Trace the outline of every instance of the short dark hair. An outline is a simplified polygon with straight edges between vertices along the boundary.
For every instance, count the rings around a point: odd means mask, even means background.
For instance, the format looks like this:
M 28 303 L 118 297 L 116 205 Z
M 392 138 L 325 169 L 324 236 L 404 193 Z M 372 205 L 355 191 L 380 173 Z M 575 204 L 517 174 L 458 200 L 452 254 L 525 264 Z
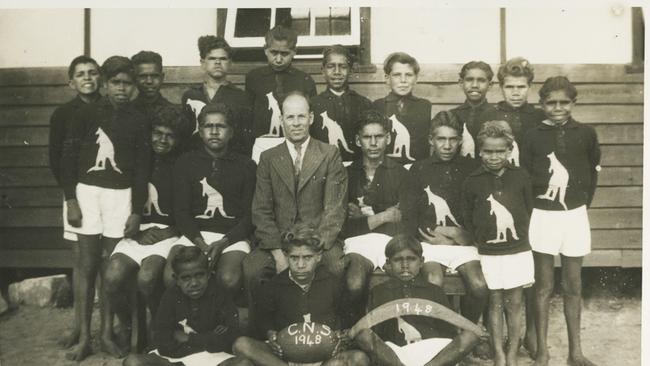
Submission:
M 387 244 L 385 248 L 385 255 L 387 259 L 389 259 L 396 254 L 401 251 L 406 249 L 410 250 L 419 257 L 421 257 L 423 252 L 422 244 L 413 236 L 404 234 L 400 234 L 393 237 Z
M 339 44 L 335 45 L 329 46 L 323 49 L 323 54 L 322 65 L 325 66 L 327 62 L 328 57 L 333 54 L 341 55 L 345 57 L 349 66 L 352 67 L 354 63 L 354 58 L 350 51 L 345 47 Z
M 208 258 L 201 249 L 195 246 L 181 246 L 180 250 L 175 255 L 171 262 L 171 266 L 174 273 L 178 275 L 179 273 L 179 267 L 181 264 L 197 262 L 203 267 L 207 270 L 208 268 Z
M 321 239 L 314 227 L 306 224 L 297 224 L 289 231 L 282 233 L 281 238 L 282 251 L 288 252 L 292 247 L 306 246 L 317 252 L 321 252 L 322 248 L 320 244 Z
M 506 76 L 522 77 L 526 77 L 527 81 L 530 86 L 534 78 L 534 70 L 529 61 L 524 58 L 517 57 L 507 61 L 506 63 L 500 66 L 497 73 L 497 77 L 500 85 L 503 85 Z
M 389 118 L 382 113 L 372 109 L 370 109 L 363 112 L 360 119 L 357 124 L 357 132 L 360 133 L 365 126 L 372 124 L 378 124 L 383 128 L 386 133 L 390 133 L 392 129 L 392 123 Z
M 416 75 L 420 73 L 420 66 L 418 62 L 415 58 L 408 54 L 403 52 L 395 52 L 388 55 L 384 62 L 383 68 L 386 75 L 388 75 L 391 73 L 393 65 L 396 63 L 401 63 L 410 65 L 413 69 Z
M 120 73 L 125 73 L 131 76 L 131 78 L 135 78 L 135 73 L 134 69 L 133 64 L 129 58 L 122 56 L 111 56 L 105 60 L 101 67 L 101 73 L 103 78 L 107 80 L 115 76 Z
M 207 35 L 199 37 L 198 42 L 198 47 L 201 59 L 204 59 L 212 50 L 217 49 L 223 49 L 227 53 L 229 58 L 232 58 L 233 50 L 225 39 L 220 36 Z
M 311 98 L 305 93 L 299 90 L 294 90 L 282 96 L 280 96 L 279 106 L 281 113 L 284 113 L 283 109 L 283 105 L 285 100 L 292 96 L 299 96 L 305 99 L 307 102 L 309 109 L 309 111 L 313 111 L 312 110 Z
M 471 61 L 463 65 L 459 73 L 459 76 L 461 80 L 465 77 L 468 71 L 472 69 L 479 69 L 485 72 L 489 82 L 493 79 L 494 73 L 491 67 L 486 63 L 482 61 Z
M 199 126 L 204 124 L 206 119 L 207 115 L 212 114 L 221 114 L 225 116 L 225 121 L 230 127 L 234 128 L 237 127 L 233 124 L 237 123 L 233 117 L 232 109 L 223 103 L 216 103 L 212 104 L 208 104 L 203 107 L 197 118 Z
M 269 47 L 272 41 L 286 41 L 290 49 L 295 50 L 297 43 L 297 33 L 292 29 L 281 25 L 277 25 L 268 31 L 265 36 L 265 43 L 264 48 Z
M 577 98 L 578 92 L 574 85 L 569 81 L 567 77 L 563 76 L 548 77 L 539 91 L 540 100 L 543 101 L 548 98 L 551 92 L 561 90 L 565 91 L 565 92 L 570 99 L 574 100 Z
M 456 130 L 460 136 L 463 128 L 461 122 L 457 118 L 454 113 L 448 110 L 444 110 L 446 111 L 441 111 L 436 114 L 431 121 L 430 126 L 429 133 L 431 136 L 435 136 L 436 130 L 439 127 L 445 126 Z
M 77 65 L 82 64 L 90 63 L 93 64 L 100 72 L 100 67 L 96 60 L 88 56 L 82 55 L 75 57 L 71 62 L 68 68 L 68 73 L 69 79 L 72 79 Z
M 189 131 L 190 122 L 188 118 L 188 115 L 182 107 L 178 105 L 166 105 L 155 109 L 154 108 L 153 116 L 151 123 L 152 128 L 159 126 L 170 128 L 173 131 L 177 138 L 181 139 L 185 137 L 185 131 Z
M 151 51 L 143 51 L 145 50 L 139 52 L 131 57 L 131 61 L 135 67 L 141 64 L 153 64 L 157 65 L 161 72 L 163 68 L 162 57 L 161 55 L 155 52 Z
M 487 138 L 502 138 L 506 140 L 508 146 L 512 149 L 514 138 L 514 136 L 511 128 L 506 121 L 498 120 L 490 121 L 484 123 L 477 136 L 478 144 L 479 148 L 481 148 Z

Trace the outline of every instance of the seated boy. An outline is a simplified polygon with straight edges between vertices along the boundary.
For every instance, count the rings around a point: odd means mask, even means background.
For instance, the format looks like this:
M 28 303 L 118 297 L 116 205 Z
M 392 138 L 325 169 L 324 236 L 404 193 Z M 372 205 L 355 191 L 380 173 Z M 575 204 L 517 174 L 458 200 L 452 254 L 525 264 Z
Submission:
M 357 122 L 361 119 L 363 112 L 371 108 L 371 102 L 365 97 L 357 93 L 349 88 L 348 81 L 353 65 L 353 59 L 348 49 L 340 45 L 335 45 L 330 47 L 326 47 L 323 52 L 322 71 L 327 87 L 325 91 L 311 99 L 312 107 L 314 114 L 314 122 L 311 127 L 311 136 L 322 141 L 339 147 L 343 163 L 349 163 L 360 158 L 360 151 L 355 140 L 355 136 L 357 132 Z
M 443 321 L 422 316 L 408 315 L 382 322 L 373 329 L 362 330 L 354 339 L 361 349 L 369 355 L 374 364 L 382 366 L 419 366 L 456 365 L 480 340 L 472 331 L 464 330 L 459 333 L 452 325 Z M 406 298 L 419 298 L 432 301 L 450 308 L 447 298 L 442 288 L 429 282 L 420 274 L 424 262 L 422 245 L 413 236 L 399 235 L 390 240 L 385 249 L 386 269 L 390 277 L 387 281 L 372 288 L 368 308 L 371 310 L 391 301 Z
M 139 231 L 142 209 L 147 197 L 147 186 L 150 173 L 151 149 L 149 145 L 151 137 L 148 130 L 146 118 L 131 106 L 129 102 L 134 88 L 134 71 L 131 61 L 126 57 L 112 56 L 105 61 L 101 68 L 106 88 L 106 97 L 80 111 L 72 121 L 70 130 L 66 137 L 61 164 L 61 181 L 65 193 L 67 208 L 67 220 L 78 235 L 79 254 L 76 266 L 79 270 L 79 292 L 74 295 L 79 297 L 80 325 L 79 343 L 69 357 L 79 361 L 90 353 L 90 327 L 95 281 L 104 252 L 106 259 L 123 237 L 134 237 Z M 118 356 L 124 353 L 113 341 L 110 326 L 101 331 L 101 348 L 108 353 Z M 112 314 L 109 301 L 103 301 L 106 295 L 100 292 L 100 298 L 104 311 L 104 326 L 112 322 Z
M 243 259 L 250 250 L 248 239 L 253 230 L 251 219 L 251 207 L 256 180 L 256 166 L 250 158 L 231 151 L 229 144 L 237 127 L 230 110 L 225 104 L 207 104 L 199 115 L 199 135 L 202 141 L 202 147 L 188 152 L 177 160 L 174 170 L 174 211 L 176 222 L 183 236 L 169 255 L 172 259 L 179 245 L 191 246 L 196 245 L 207 254 L 212 268 L 216 268 L 217 274 L 216 281 L 227 290 L 233 293 L 240 289 L 242 272 L 241 263 Z M 169 284 L 169 275 L 166 280 Z
M 412 94 L 414 86 L 416 85 L 420 67 L 416 59 L 405 53 L 397 52 L 389 55 L 384 62 L 385 79 L 390 89 L 389 93 L 386 97 L 373 101 L 373 108 L 379 111 L 389 118 L 392 124 L 391 143 L 388 148 L 388 156 L 396 159 L 403 164 L 409 164 L 429 156 L 429 146 L 427 142 L 427 133 L 431 115 L 431 104 L 428 100 L 416 97 Z
M 99 91 L 101 82 L 99 66 L 95 60 L 86 56 L 79 56 L 73 59 L 68 69 L 69 85 L 78 94 L 74 99 L 56 108 L 50 119 L 49 144 L 49 159 L 51 172 L 60 185 L 61 159 L 66 131 L 69 127 L 69 122 L 78 111 L 85 105 L 95 102 L 101 98 Z M 75 319 L 72 332 L 61 339 L 61 344 L 67 348 L 75 344 L 79 338 L 78 297 L 75 297 Z M 63 210 L 63 238 L 67 241 L 77 242 L 77 235 L 70 231 L 70 226 L 67 220 L 67 208 L 64 199 Z M 79 293 L 77 276 L 80 270 L 76 269 L 73 273 L 73 293 Z M 75 258 L 80 255 L 77 245 L 73 245 Z M 79 262 L 78 258 L 75 262 Z
M 415 163 L 410 171 L 414 186 L 414 196 L 406 200 L 404 207 L 404 220 L 407 231 L 410 235 L 419 236 L 424 240 L 424 253 L 426 273 L 429 281 L 439 286 L 443 285 L 443 273 L 440 266 L 444 266 L 451 270 L 457 270 L 463 278 L 468 294 L 461 306 L 463 315 L 473 322 L 478 322 L 487 300 L 487 288 L 480 268 L 478 254 L 464 225 L 461 206 L 461 190 L 462 184 L 472 171 L 478 167 L 476 160 L 459 155 L 461 143 L 461 125 L 451 112 L 444 111 L 437 114 L 430 123 L 429 142 L 433 151 L 432 157 Z
M 191 149 L 202 148 L 203 144 L 199 135 L 198 116 L 205 105 L 210 104 L 223 103 L 231 109 L 237 128 L 229 145 L 232 150 L 247 156 L 251 154 L 253 140 L 250 123 L 252 117 L 250 103 L 245 92 L 231 83 L 228 78 L 232 62 L 233 51 L 225 39 L 219 36 L 206 35 L 199 37 L 198 41 L 201 69 L 203 73 L 203 83 L 192 86 L 184 92 L 181 98 L 181 104 L 188 110 L 194 121 L 190 131 L 192 138 L 190 145 Z
M 465 95 L 466 99 L 463 104 L 451 110 L 463 126 L 463 130 L 462 134 L 463 144 L 461 148 L 461 156 L 469 156 L 473 158 L 478 158 L 478 149 L 475 142 L 478 133 L 481 127 L 484 122 L 497 119 L 496 110 L 492 105 L 487 102 L 487 93 L 491 87 L 491 81 L 494 75 L 493 71 L 489 65 L 482 61 L 471 61 L 462 66 L 459 76 L 459 84 Z
M 338 331 L 346 325 L 345 316 L 346 300 L 341 298 L 342 288 L 340 281 L 319 264 L 322 254 L 319 237 L 314 229 L 308 226 L 296 225 L 293 230 L 282 235 L 282 249 L 288 261 L 288 268 L 275 276 L 272 280 L 264 284 L 258 302 L 257 325 L 262 334 L 266 335 L 266 342 L 248 337 L 239 337 L 232 348 L 234 353 L 247 359 L 257 366 L 288 366 L 287 362 L 282 358 L 283 352 L 276 340 L 279 331 L 294 323 L 310 321 L 326 325 L 333 330 Z M 368 359 L 363 352 L 356 350 L 347 350 L 339 353 L 328 360 L 323 360 L 322 366 L 360 366 L 369 365 Z
M 467 178 L 463 187 L 463 215 L 466 226 L 478 248 L 483 273 L 490 292 L 488 326 L 492 341 L 494 356 L 494 365 L 499 366 L 516 366 L 521 337 L 523 301 L 523 288 L 531 286 L 535 280 L 533 258 L 528 238 L 528 228 L 530 213 L 532 209 L 532 195 L 530 179 L 526 171 L 509 164 L 508 160 L 512 149 L 513 135 L 506 121 L 488 121 L 483 126 L 477 137 L 482 165 Z M 503 324 L 504 312 L 508 331 L 508 342 L 504 352 L 503 337 Z
M 172 182 L 173 177 L 172 173 L 173 165 L 178 155 L 179 139 L 188 124 L 183 111 L 170 105 L 156 109 L 152 121 L 151 142 L 153 156 L 152 173 L 148 183 L 148 198 L 142 211 L 143 222 L 140 226 L 140 232 L 133 238 L 125 238 L 117 244 L 111 256 L 105 275 L 106 292 L 115 309 L 124 304 L 122 299 L 127 298 L 125 291 L 130 287 L 130 282 L 136 279 L 137 287 L 154 317 L 163 292 L 162 276 L 167 257 L 172 246 L 178 239 L 178 231 L 175 225 L 172 204 L 173 191 Z
M 172 261 L 173 274 L 175 285 L 167 289 L 164 294 L 154 321 L 154 351 L 145 355 L 132 354 L 124 360 L 124 366 L 168 366 L 182 364 L 188 366 L 215 365 L 224 366 L 250 366 L 250 362 L 229 354 L 233 342 L 239 333 L 239 323 L 238 310 L 230 300 L 219 288 L 217 283 L 211 276 L 207 257 L 198 247 L 182 247 Z

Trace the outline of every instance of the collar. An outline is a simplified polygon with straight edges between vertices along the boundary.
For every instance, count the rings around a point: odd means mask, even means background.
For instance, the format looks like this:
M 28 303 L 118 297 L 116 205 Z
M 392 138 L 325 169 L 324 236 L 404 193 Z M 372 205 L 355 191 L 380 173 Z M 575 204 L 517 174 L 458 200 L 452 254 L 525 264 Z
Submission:
M 498 176 L 486 168 L 481 164 L 481 166 L 471 173 L 470 176 L 474 176 L 487 175 Z M 509 170 L 516 170 L 520 169 L 520 168 L 513 165 L 508 162 L 505 166 L 506 170 L 505 169 L 504 173 Z
M 314 276 L 309 288 L 311 289 L 316 281 L 321 281 L 330 277 L 329 272 L 321 265 L 317 265 Z M 294 285 L 298 286 L 290 277 L 288 268 L 282 272 L 278 274 L 275 278 L 280 284 L 285 285 Z
M 402 96 L 398 95 L 391 91 L 386 97 L 385 100 L 388 102 L 395 102 L 400 100 L 401 99 L 407 100 L 416 101 L 418 98 L 414 96 L 413 95 L 412 93 L 406 94 L 408 95 Z
M 459 160 L 460 155 L 458 151 L 455 156 L 452 159 L 448 161 L 444 161 L 441 159 L 434 153 L 426 160 L 429 164 L 451 164 Z
M 306 153 L 306 148 L 307 148 L 310 142 L 311 136 L 308 136 L 306 140 L 301 144 L 301 157 L 304 156 L 305 151 Z M 285 139 L 285 142 L 287 146 L 289 149 L 289 151 L 296 152 L 295 145 L 295 144 L 291 142 L 287 139 Z
M 394 160 L 391 158 L 385 155 L 384 159 L 377 169 L 395 169 L 399 167 L 402 167 L 402 165 L 398 163 Z M 349 167 L 354 170 L 364 171 L 363 159 L 361 158 L 352 162 L 352 163 Z
M 475 106 L 471 104 L 470 104 L 468 100 L 465 100 L 463 104 L 456 108 L 459 109 L 483 109 L 489 105 L 489 104 L 486 97 L 481 104 Z
M 76 96 L 71 102 L 72 105 L 76 106 L 80 106 L 87 105 L 92 103 L 96 103 L 98 101 L 102 99 L 102 95 L 98 92 L 93 95 L 93 96 L 89 104 L 83 101 L 79 95 Z
M 217 92 L 223 88 L 232 88 L 234 87 L 230 81 L 228 80 L 226 80 L 226 82 L 220 85 L 218 89 L 217 87 Z M 207 91 L 207 83 L 203 82 L 203 83 L 196 85 L 196 89 L 200 90 L 202 92 Z
M 207 152 L 204 146 L 201 146 L 201 147 L 194 150 L 198 156 L 200 158 L 208 160 L 227 160 L 232 161 L 236 159 L 236 155 L 229 149 L 227 150 L 225 154 L 219 157 L 214 157 Z
M 268 64 L 261 69 L 261 73 L 264 75 L 284 74 L 284 73 L 288 74 L 292 74 L 295 73 L 296 69 L 291 65 L 290 65 L 285 69 L 281 71 L 277 71 L 273 70 Z
M 403 281 L 395 277 L 389 275 L 389 280 L 385 282 L 387 287 L 391 289 L 396 289 L 404 287 L 412 287 L 425 288 L 436 285 L 431 284 L 423 278 L 421 271 L 415 278 L 409 281 Z
M 152 105 L 157 104 L 161 102 L 165 102 L 167 100 L 158 92 L 155 98 L 151 100 L 148 100 L 143 97 L 139 95 L 133 102 L 135 104 L 148 105 Z
M 514 108 L 504 101 L 499 101 L 495 106 L 495 108 L 501 111 L 508 112 L 532 113 L 535 111 L 535 108 L 527 102 L 523 104 L 523 105 L 517 108 Z
M 542 130 L 550 130 L 560 128 L 576 128 L 580 125 L 571 117 L 569 117 L 569 118 L 564 124 L 559 126 L 555 125 L 548 124 L 546 119 L 539 124 L 538 128 Z

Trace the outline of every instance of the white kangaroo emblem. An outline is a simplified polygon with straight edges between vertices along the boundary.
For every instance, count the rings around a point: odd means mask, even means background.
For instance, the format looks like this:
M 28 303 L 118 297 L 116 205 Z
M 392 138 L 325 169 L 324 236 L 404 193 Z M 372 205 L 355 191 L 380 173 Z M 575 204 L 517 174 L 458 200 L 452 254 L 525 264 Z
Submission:
M 512 236 L 515 240 L 519 240 L 519 239 L 514 226 L 514 220 L 512 215 L 505 206 L 504 206 L 495 199 L 491 193 L 486 200 L 489 201 L 491 206 L 490 215 L 494 215 L 496 218 L 496 222 L 497 234 L 496 238 L 492 240 L 488 240 L 487 243 L 499 243 L 507 241 L 507 230 L 511 231 Z
M 322 129 L 327 128 L 328 134 L 328 140 L 329 144 L 333 145 L 338 147 L 338 143 L 340 142 L 343 149 L 349 153 L 354 153 L 348 146 L 346 141 L 342 130 L 339 124 L 328 116 L 327 111 L 325 111 L 320 114 L 323 120 L 322 125 Z
M 268 109 L 272 111 L 272 115 L 270 121 L 269 134 L 274 136 L 279 137 L 282 132 L 281 113 L 279 105 L 272 92 L 266 94 L 268 102 Z
M 357 198 L 358 204 L 360 208 L 363 215 L 366 216 L 371 216 L 375 214 L 373 209 L 372 206 L 367 205 L 364 201 L 365 197 L 361 196 Z
M 422 336 L 420 332 L 413 326 L 404 320 L 400 317 L 397 317 L 399 331 L 403 334 L 406 342 L 408 344 L 414 343 L 422 340 Z
M 565 203 L 565 196 L 570 174 L 557 158 L 553 152 L 547 155 L 550 163 L 549 168 L 550 176 L 547 190 L 545 194 L 536 196 L 539 198 L 554 201 L 557 195 L 558 196 L 559 202 L 567 211 L 567 207 Z
M 188 98 L 186 102 L 187 105 L 190 106 L 196 117 L 196 121 L 195 128 L 192 134 L 194 134 L 198 132 L 198 117 L 201 111 L 205 106 L 207 104 L 203 102 L 203 101 L 191 99 Z
M 223 205 L 223 197 L 220 192 L 207 183 L 207 178 L 204 177 L 200 182 L 202 186 L 202 195 L 207 197 L 206 208 L 203 215 L 197 215 L 196 218 L 210 218 L 214 217 L 215 210 L 218 210 L 222 217 L 227 218 L 234 218 L 234 216 L 228 216 L 225 211 Z
M 394 114 L 390 118 L 392 125 L 392 131 L 396 133 L 393 149 L 393 153 L 386 155 L 393 157 L 401 158 L 403 151 L 407 159 L 411 160 L 415 160 L 410 154 L 410 134 L 408 130 L 397 118 Z
M 188 335 L 193 333 L 197 333 L 195 330 L 188 325 L 187 326 L 188 321 L 187 319 L 183 319 L 183 320 L 177 323 L 183 327 L 183 332 Z
M 461 150 L 461 156 L 469 156 L 473 159 L 475 156 L 475 142 L 472 136 L 467 128 L 466 122 L 463 126 Z
M 158 201 L 158 192 L 155 186 L 150 181 L 148 184 L 148 197 L 145 203 L 143 211 L 144 216 L 151 216 L 151 209 L 153 205 L 153 207 L 159 216 L 168 216 L 168 214 L 163 213 L 159 206 Z
M 514 165 L 515 166 L 519 167 L 519 149 L 518 145 L 516 141 L 513 141 L 513 146 L 510 158 L 508 159 L 510 163 Z
M 435 213 L 436 217 L 436 225 L 441 226 L 446 226 L 446 218 L 449 218 L 455 225 L 460 226 L 451 212 L 446 200 L 439 196 L 435 194 L 431 191 L 430 186 L 427 186 L 425 189 L 428 199 L 429 204 L 434 206 Z
M 99 126 L 95 134 L 98 136 L 96 142 L 99 146 L 97 154 L 96 159 L 95 165 L 86 171 L 88 172 L 102 170 L 106 169 L 105 161 L 108 160 L 112 168 L 118 173 L 122 174 L 122 172 L 118 167 L 115 161 L 114 157 L 115 153 L 113 144 L 108 136 L 104 131 Z

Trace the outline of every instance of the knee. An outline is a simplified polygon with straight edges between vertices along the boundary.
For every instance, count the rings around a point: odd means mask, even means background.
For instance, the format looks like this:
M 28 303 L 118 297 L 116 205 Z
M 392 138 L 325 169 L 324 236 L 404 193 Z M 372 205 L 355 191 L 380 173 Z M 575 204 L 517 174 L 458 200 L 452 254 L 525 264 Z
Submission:
M 537 297 L 540 297 L 544 299 L 550 298 L 552 294 L 553 290 L 553 284 L 551 283 L 544 283 L 540 281 L 535 283 L 535 292 Z
M 347 365 L 352 366 L 369 366 L 370 362 L 369 358 L 364 352 L 360 351 L 353 351 L 349 360 L 348 361 Z
M 423 265 L 422 270 L 423 273 L 428 282 L 442 287 L 444 282 L 444 273 L 440 264 L 436 263 L 428 262 Z
M 480 279 L 476 279 L 468 281 L 468 290 L 470 295 L 475 299 L 485 300 L 489 298 L 489 290 L 483 278 L 478 278 Z
M 229 270 L 222 270 L 218 271 L 217 276 L 219 282 L 225 289 L 232 290 L 237 290 L 240 288 L 241 284 L 240 285 L 241 274 L 240 270 L 231 269 Z
M 366 349 L 364 350 L 372 349 L 373 339 L 373 331 L 370 329 L 362 329 L 357 335 L 354 339 L 361 349 Z
M 144 363 L 142 359 L 142 355 L 134 354 L 130 355 L 124 359 L 122 365 L 125 366 L 142 366 L 146 364 Z
M 138 273 L 137 281 L 138 285 L 138 289 L 144 294 L 146 295 L 150 294 L 155 291 L 156 288 L 160 279 L 160 274 L 158 271 L 142 269 Z
M 348 272 L 346 276 L 346 281 L 349 292 L 357 294 L 363 292 L 367 284 L 367 276 L 361 273 L 352 273 Z
M 232 348 L 233 353 L 238 356 L 245 356 L 249 355 L 252 348 L 252 344 L 249 338 L 247 337 L 238 337 L 234 342 Z
M 574 283 L 570 281 L 562 281 L 561 283 L 562 287 L 563 295 L 569 297 L 580 297 L 581 295 L 581 287 L 582 287 L 580 283 Z
M 109 266 L 106 270 L 103 277 L 105 291 L 109 293 L 113 293 L 118 292 L 124 280 L 124 275 L 123 271 L 119 270 L 117 267 Z
M 231 366 L 255 366 L 251 361 L 246 358 L 242 357 L 236 357 L 232 359 L 231 359 L 229 363 L 226 365 Z

